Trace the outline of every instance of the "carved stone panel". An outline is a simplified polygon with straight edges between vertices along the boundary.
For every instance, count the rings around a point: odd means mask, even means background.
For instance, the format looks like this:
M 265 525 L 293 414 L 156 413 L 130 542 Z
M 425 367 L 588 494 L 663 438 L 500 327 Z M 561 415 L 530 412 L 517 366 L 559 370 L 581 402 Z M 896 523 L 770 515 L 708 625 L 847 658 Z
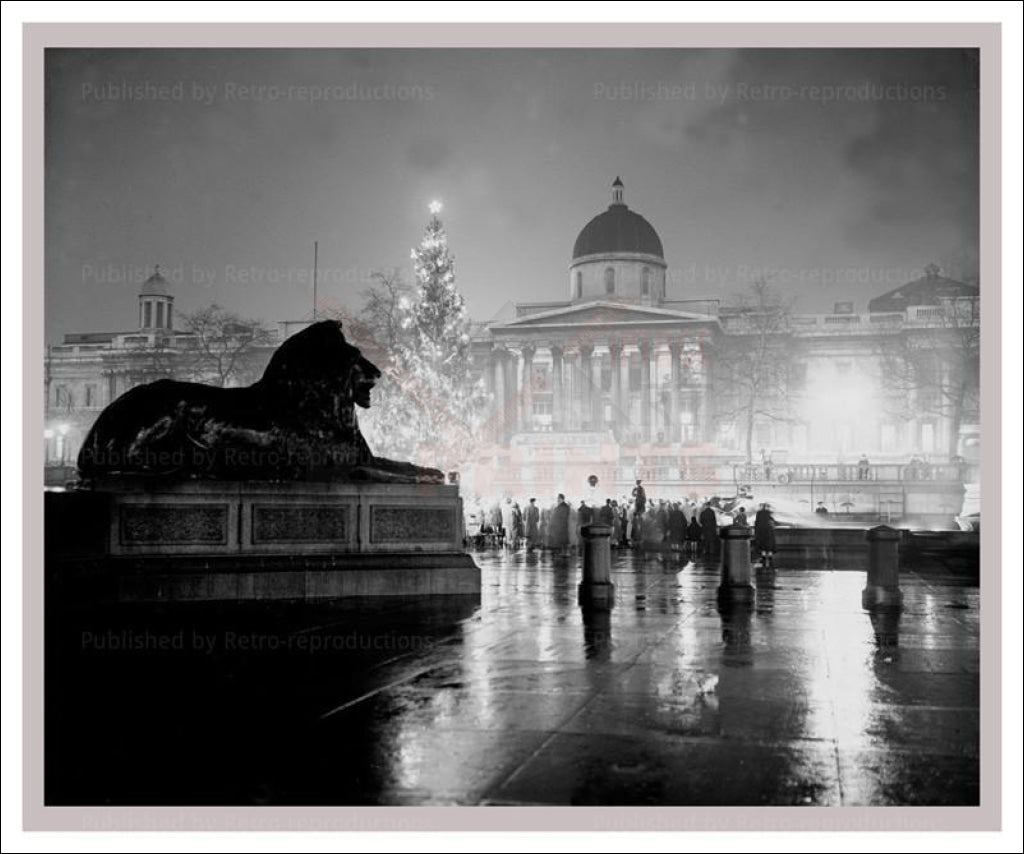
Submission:
M 125 504 L 120 507 L 119 526 L 120 541 L 122 545 L 222 545 L 228 543 L 228 506 L 224 504 L 204 504 L 178 504 L 158 506 Z
M 409 505 L 405 506 L 372 506 L 370 518 L 370 544 L 398 543 L 411 544 L 419 542 L 450 542 L 456 538 L 456 513 L 454 508 Z
M 286 504 L 282 505 L 254 504 L 252 508 L 252 543 L 282 543 L 291 542 L 346 543 L 351 539 L 350 507 L 346 505 L 336 506 Z

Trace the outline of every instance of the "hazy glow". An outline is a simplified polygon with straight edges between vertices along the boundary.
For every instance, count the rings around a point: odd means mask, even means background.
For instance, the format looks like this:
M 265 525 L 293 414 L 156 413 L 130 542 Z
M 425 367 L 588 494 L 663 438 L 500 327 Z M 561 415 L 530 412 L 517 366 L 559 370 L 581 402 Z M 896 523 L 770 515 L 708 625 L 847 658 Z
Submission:
M 438 200 L 433 200 L 429 205 L 429 210 L 432 215 L 439 215 L 443 208 L 443 204 Z
M 856 365 L 852 367 L 837 360 L 825 359 L 816 366 L 805 391 L 799 415 L 809 430 L 811 449 L 819 452 L 828 451 L 840 455 L 861 453 L 865 448 L 877 446 L 877 437 L 883 408 L 877 383 Z

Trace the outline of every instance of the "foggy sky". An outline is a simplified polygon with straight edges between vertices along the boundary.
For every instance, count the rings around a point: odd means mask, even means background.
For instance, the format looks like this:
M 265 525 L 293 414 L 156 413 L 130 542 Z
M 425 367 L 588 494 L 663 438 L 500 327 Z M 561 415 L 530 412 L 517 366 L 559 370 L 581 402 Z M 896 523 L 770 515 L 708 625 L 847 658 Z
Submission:
M 728 298 L 764 272 L 805 311 L 828 311 L 836 300 L 854 300 L 858 310 L 936 261 L 955 277 L 976 277 L 978 246 L 978 130 L 977 51 L 955 50 L 180 50 L 48 50 L 46 75 L 46 337 L 51 344 L 70 331 L 133 329 L 139 285 L 157 262 L 172 281 L 179 312 L 216 302 L 249 316 L 272 321 L 309 315 L 313 240 L 319 241 L 320 299 L 356 309 L 373 270 L 399 268 L 410 281 L 409 253 L 424 231 L 431 199 L 441 199 L 458 281 L 474 319 L 487 320 L 508 300 L 566 299 L 571 248 L 582 225 L 607 206 L 612 178 L 622 175 L 628 205 L 652 222 L 666 249 L 670 298 Z

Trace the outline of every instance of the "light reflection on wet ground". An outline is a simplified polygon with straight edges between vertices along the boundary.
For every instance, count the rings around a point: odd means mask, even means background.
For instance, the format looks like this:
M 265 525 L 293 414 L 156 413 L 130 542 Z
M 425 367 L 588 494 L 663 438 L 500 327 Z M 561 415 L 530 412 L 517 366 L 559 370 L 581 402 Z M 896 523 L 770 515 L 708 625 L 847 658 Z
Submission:
M 876 805 L 978 803 L 979 691 L 978 587 L 944 573 L 904 573 L 902 615 L 870 615 L 860 607 L 864 572 L 786 571 L 758 576 L 756 604 L 721 614 L 716 605 L 717 567 L 660 556 L 615 555 L 616 606 L 610 613 L 578 606 L 579 560 L 493 552 L 475 554 L 484 578 L 480 604 L 389 601 L 350 603 L 306 611 L 209 609 L 200 617 L 189 611 L 189 629 L 212 633 L 212 653 L 89 655 L 65 642 L 55 672 L 76 673 L 53 688 L 69 695 L 90 680 L 88 711 L 73 695 L 52 722 L 51 802 L 210 803 Z M 305 649 L 228 650 L 228 632 L 307 639 Z M 178 611 L 134 617 L 170 633 L 184 619 Z M 107 739 L 101 754 L 94 739 Z

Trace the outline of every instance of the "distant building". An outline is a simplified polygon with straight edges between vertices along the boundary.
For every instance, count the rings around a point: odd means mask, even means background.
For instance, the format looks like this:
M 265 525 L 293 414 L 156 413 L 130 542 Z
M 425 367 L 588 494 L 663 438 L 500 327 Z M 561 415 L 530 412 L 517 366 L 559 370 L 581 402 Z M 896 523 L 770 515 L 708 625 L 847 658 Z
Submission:
M 938 265 L 930 264 L 925 267 L 923 276 L 871 300 L 868 305 L 869 313 L 905 312 L 912 308 L 922 308 L 926 307 L 941 308 L 953 301 L 978 299 L 979 291 L 977 287 L 942 276 Z
M 585 494 L 587 477 L 597 474 L 603 494 L 624 493 L 639 476 L 656 495 L 697 495 L 734 490 L 746 480 L 770 478 L 774 482 L 843 480 L 866 454 L 875 480 L 898 481 L 912 456 L 936 465 L 977 452 L 977 399 L 949 400 L 950 383 L 964 371 L 978 373 L 976 354 L 958 352 L 959 340 L 978 331 L 978 287 L 946 278 L 930 265 L 924 276 L 871 300 L 865 314 L 849 301 L 837 303 L 832 314 L 787 316 L 771 338 L 785 362 L 784 411 L 736 417 L 737 389 L 723 379 L 722 365 L 756 345 L 758 317 L 751 309 L 721 305 L 719 297 L 681 298 L 668 292 L 666 253 L 655 227 L 626 205 L 623 182 L 614 180 L 610 205 L 584 226 L 574 243 L 563 300 L 513 303 L 487 323 L 474 322 L 470 359 L 495 400 L 476 457 L 463 463 L 468 488 L 481 494 L 538 495 Z M 163 377 L 211 381 L 201 344 L 193 333 L 175 329 L 174 298 L 158 268 L 138 294 L 138 329 L 117 333 L 73 332 L 48 350 L 45 366 L 47 462 L 65 476 L 98 412 L 128 388 Z M 281 322 L 275 334 L 248 348 L 233 383 L 256 379 L 279 342 L 310 323 L 306 320 Z M 910 358 L 921 381 L 906 389 L 897 382 L 901 360 Z M 247 329 L 225 331 L 245 343 Z M 428 464 L 431 449 L 425 448 L 417 460 Z
M 44 434 L 46 463 L 55 469 L 50 479 L 57 483 L 71 474 L 81 444 L 100 411 L 122 394 L 136 386 L 164 378 L 216 382 L 222 379 L 212 376 L 210 357 L 194 333 L 175 329 L 174 297 L 158 266 L 141 287 L 138 297 L 138 329 L 114 332 L 73 332 L 65 334 L 63 342 L 47 348 L 44 364 L 44 386 L 46 405 Z M 253 335 L 250 327 L 222 330 L 224 338 L 213 346 L 243 350 L 231 376 L 246 380 L 259 375 L 278 342 L 270 337 L 249 348 L 244 342 Z M 229 376 L 226 384 L 235 384 Z
M 488 440 L 474 464 L 477 491 L 519 494 L 582 493 L 587 475 L 597 474 L 607 493 L 625 490 L 640 476 L 664 495 L 735 487 L 736 463 L 745 463 L 748 421 L 725 411 L 736 390 L 725 387 L 719 369 L 737 350 L 754 345 L 756 325 L 751 309 L 723 306 L 717 296 L 683 300 L 667 292 L 665 249 L 650 222 L 625 204 L 623 181 L 615 178 L 610 206 L 588 222 L 576 238 L 569 267 L 566 300 L 511 304 L 489 323 L 476 325 L 472 349 L 474 365 L 498 403 L 486 428 Z M 928 266 L 925 276 L 871 302 L 869 313 L 857 313 L 850 302 L 838 303 L 833 314 L 787 316 L 772 341 L 786 343 L 788 413 L 752 418 L 753 463 L 819 462 L 838 465 L 866 454 L 875 463 L 907 461 L 913 454 L 945 460 L 947 448 L 958 446 L 956 434 L 977 424 L 977 408 L 969 406 L 953 418 L 936 406 L 922 406 L 908 417 L 886 402 L 885 362 L 894 340 L 916 339 L 941 362 L 951 315 L 961 316 L 964 301 L 973 306 L 972 325 L 977 328 L 977 288 L 939 276 L 936 268 Z

